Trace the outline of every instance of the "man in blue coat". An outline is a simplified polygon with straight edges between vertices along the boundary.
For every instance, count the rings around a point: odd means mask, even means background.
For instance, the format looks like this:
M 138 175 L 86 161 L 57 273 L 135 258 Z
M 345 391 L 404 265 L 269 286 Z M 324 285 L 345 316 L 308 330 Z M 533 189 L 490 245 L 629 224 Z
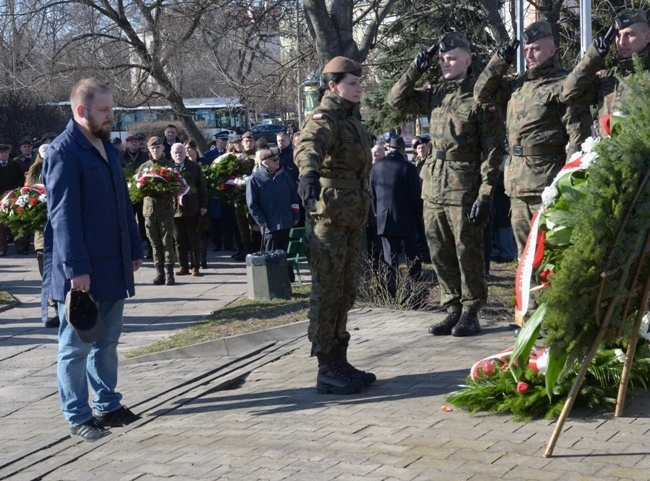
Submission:
M 114 103 L 110 88 L 94 79 L 83 79 L 73 87 L 71 94 L 73 117 L 65 131 L 52 142 L 43 165 L 43 176 L 48 202 L 48 221 L 44 234 L 44 272 L 42 293 L 43 317 L 47 318 L 47 299 L 58 301 L 60 322 L 57 376 L 62 411 L 70 426 L 71 434 L 90 443 L 110 434 L 106 427 L 124 426 L 140 418 L 121 404 L 121 394 L 116 391 L 118 362 L 117 347 L 122 330 L 124 298 L 134 295 L 134 273 L 142 264 L 142 246 L 117 151 L 109 140 Z M 103 336 L 91 343 L 83 342 L 66 319 L 65 297 L 71 289 L 91 293 L 105 327 Z M 88 383 L 94 392 L 93 409 L 89 406 Z
M 421 271 L 421 262 L 418 257 L 417 238 L 417 223 L 422 215 L 421 186 L 416 166 L 407 160 L 405 154 L 405 143 L 402 137 L 392 137 L 389 144 L 389 153 L 381 160 L 373 164 L 370 177 L 371 205 L 377 219 L 377 234 L 381 237 L 384 260 L 389 267 L 388 278 L 388 289 L 393 298 L 396 294 L 396 277 L 399 264 L 398 256 L 403 242 L 405 253 L 409 267 L 409 275 L 414 281 L 419 278 Z

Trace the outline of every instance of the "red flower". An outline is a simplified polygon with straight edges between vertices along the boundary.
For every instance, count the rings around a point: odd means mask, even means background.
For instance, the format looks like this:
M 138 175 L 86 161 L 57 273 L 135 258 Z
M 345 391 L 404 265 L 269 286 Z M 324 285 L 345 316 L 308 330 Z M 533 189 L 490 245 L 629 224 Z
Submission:
M 524 393 L 528 390 L 529 386 L 527 383 L 522 381 L 518 383 L 516 389 L 519 394 L 523 394 Z
M 32 198 L 29 202 L 30 206 L 34 206 L 38 203 L 38 199 L 34 197 L 35 198 Z
M 487 362 L 486 362 L 482 365 L 482 369 L 485 374 L 489 375 L 493 374 L 496 370 L 495 364 L 489 361 Z
M 19 206 L 16 210 L 16 212 L 20 214 L 21 213 L 25 210 L 24 209 L 22 206 Z

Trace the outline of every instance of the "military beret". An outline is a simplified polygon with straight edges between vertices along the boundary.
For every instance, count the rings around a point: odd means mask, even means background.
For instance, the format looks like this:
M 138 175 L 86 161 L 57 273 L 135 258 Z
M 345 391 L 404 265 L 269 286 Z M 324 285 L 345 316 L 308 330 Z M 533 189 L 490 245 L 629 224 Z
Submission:
M 440 39 L 439 48 L 439 53 L 445 53 L 456 48 L 471 48 L 471 45 L 469 41 L 463 34 L 456 32 L 451 32 L 446 34 Z
M 0 150 L 7 150 L 11 148 L 12 146 L 12 142 L 10 139 L 6 138 L 0 138 Z
M 260 161 L 269 160 L 274 159 L 279 157 L 279 153 L 278 149 L 274 148 L 269 148 L 271 149 L 261 149 L 257 154 Z
M 147 143 L 147 146 L 150 147 L 156 145 L 162 145 L 162 140 L 157 136 L 153 136 L 151 137 L 150 137 Z
M 398 136 L 390 138 L 389 146 L 390 148 L 401 149 L 405 149 L 406 147 L 403 137 L 399 136 Z
M 552 36 L 553 34 L 551 25 L 545 21 L 539 21 L 533 23 L 526 27 L 522 35 L 522 39 L 525 44 L 529 44 L 547 36 Z
M 248 131 L 241 136 L 241 139 L 254 139 L 252 132 Z
M 323 74 L 330 73 L 350 73 L 357 76 L 362 76 L 362 64 L 355 61 L 346 57 L 341 56 L 337 56 L 330 60 L 324 67 L 322 71 Z
M 616 17 L 615 22 L 616 28 L 620 30 L 625 28 L 635 23 L 648 23 L 646 16 L 643 10 L 639 9 L 629 9 L 623 11 Z
M 137 141 L 141 140 L 135 135 L 131 135 L 126 138 L 126 142 Z
M 116 137 L 111 140 L 112 144 L 117 145 L 122 143 L 122 139 L 120 137 Z
M 30 138 L 28 137 L 25 137 L 21 138 L 18 145 L 19 147 L 23 145 L 28 145 L 32 146 L 33 144 Z

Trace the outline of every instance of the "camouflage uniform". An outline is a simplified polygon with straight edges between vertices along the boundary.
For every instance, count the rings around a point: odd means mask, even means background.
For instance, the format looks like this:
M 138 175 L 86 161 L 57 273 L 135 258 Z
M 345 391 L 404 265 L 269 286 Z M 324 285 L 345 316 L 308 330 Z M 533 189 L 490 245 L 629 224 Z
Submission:
M 569 154 L 580 150 L 580 145 L 590 134 L 591 116 L 588 109 L 568 107 L 560 101 L 560 93 L 567 71 L 560 66 L 558 58 L 554 55 L 538 67 L 512 77 L 504 77 L 510 65 L 496 52 L 477 80 L 474 89 L 474 98 L 480 102 L 493 101 L 502 106 L 507 105 L 506 125 L 510 152 L 504 171 L 506 192 L 511 198 L 511 222 L 517 244 L 519 258 L 522 255 L 530 229 L 530 220 L 541 205 L 541 195 L 545 187 L 551 183 L 566 161 L 566 146 L 570 141 Z
M 160 268 L 164 266 L 170 267 L 174 265 L 174 237 L 173 239 L 174 225 L 173 221 L 174 215 L 174 200 L 172 196 L 168 195 L 159 197 L 145 197 L 143 201 L 143 215 L 145 219 L 145 227 L 147 236 L 150 240 L 153 252 L 153 262 L 155 267 Z M 174 168 L 174 164 L 163 156 L 157 160 L 149 160 L 142 165 L 141 168 L 150 168 L 161 167 Z
M 370 203 L 367 187 L 372 162 L 370 137 L 358 118 L 358 105 L 348 101 L 335 94 L 328 92 L 306 121 L 300 136 L 300 141 L 295 152 L 295 162 L 299 167 L 301 175 L 311 171 L 320 173 L 321 192 L 318 200 L 309 200 L 306 204 L 306 230 L 305 239 L 308 259 L 312 275 L 308 336 L 312 344 L 312 354 L 328 354 L 337 344 L 347 345 L 350 336 L 346 329 L 348 312 L 356 300 L 356 272 L 361 244 L 361 235 L 365 225 Z
M 604 60 L 597 51 L 594 45 L 591 45 L 583 58 L 565 80 L 560 99 L 570 105 L 598 105 L 598 118 L 623 110 L 628 100 L 629 90 L 624 84 L 620 82 L 617 76 L 626 77 L 634 73 L 633 62 L 632 58 L 619 60 L 619 66 L 601 71 Z M 640 55 L 645 70 L 650 70 L 650 49 L 646 48 Z
M 467 78 L 458 82 L 441 80 L 436 84 L 423 90 L 414 88 L 421 75 L 412 63 L 408 70 L 393 87 L 388 97 L 389 105 L 405 113 L 430 115 L 430 152 L 421 170 L 425 230 L 433 263 L 441 288 L 441 304 L 451 313 L 462 311 L 475 315 L 487 300 L 487 287 L 484 274 L 483 226 L 470 223 L 467 217 L 475 200 L 491 204 L 493 189 L 498 179 L 503 141 L 503 129 L 500 111 L 493 105 L 481 105 L 473 100 L 473 79 Z

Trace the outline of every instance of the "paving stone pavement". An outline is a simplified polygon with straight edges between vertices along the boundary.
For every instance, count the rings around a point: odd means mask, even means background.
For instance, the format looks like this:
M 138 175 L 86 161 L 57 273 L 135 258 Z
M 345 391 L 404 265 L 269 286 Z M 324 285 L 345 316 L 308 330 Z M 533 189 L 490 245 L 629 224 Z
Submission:
M 41 327 L 37 320 L 38 276 L 35 259 L 11 257 L 0 260 L 1 286 L 15 294 L 24 304 L 0 313 L 0 480 L 190 480 L 400 480 L 648 480 L 650 453 L 645 440 L 650 427 L 650 396 L 643 392 L 628 402 L 624 418 L 597 411 L 575 411 L 565 426 L 552 459 L 542 457 L 554 426 L 550 421 L 514 422 L 510 416 L 470 415 L 461 411 L 443 412 L 444 396 L 458 388 L 474 361 L 512 345 L 512 333 L 505 324 L 484 319 L 482 335 L 470 338 L 433 337 L 426 333 L 426 326 L 442 318 L 440 314 L 369 309 L 358 310 L 350 316 L 350 361 L 377 374 L 379 380 L 364 392 L 350 396 L 318 395 L 314 389 L 316 369 L 305 335 L 275 341 L 260 336 L 258 345 L 236 355 L 205 356 L 206 345 L 198 358 L 186 350 L 180 358 L 121 363 L 119 386 L 126 404 L 144 417 L 129 428 L 113 428 L 111 436 L 92 444 L 71 439 L 59 409 L 55 378 L 56 333 Z M 245 293 L 244 268 L 223 256 L 210 259 L 216 267 L 201 278 L 184 278 L 178 287 L 145 286 L 154 272 L 148 265 L 138 277 L 137 297 L 128 301 L 121 354 L 174 332 Z

